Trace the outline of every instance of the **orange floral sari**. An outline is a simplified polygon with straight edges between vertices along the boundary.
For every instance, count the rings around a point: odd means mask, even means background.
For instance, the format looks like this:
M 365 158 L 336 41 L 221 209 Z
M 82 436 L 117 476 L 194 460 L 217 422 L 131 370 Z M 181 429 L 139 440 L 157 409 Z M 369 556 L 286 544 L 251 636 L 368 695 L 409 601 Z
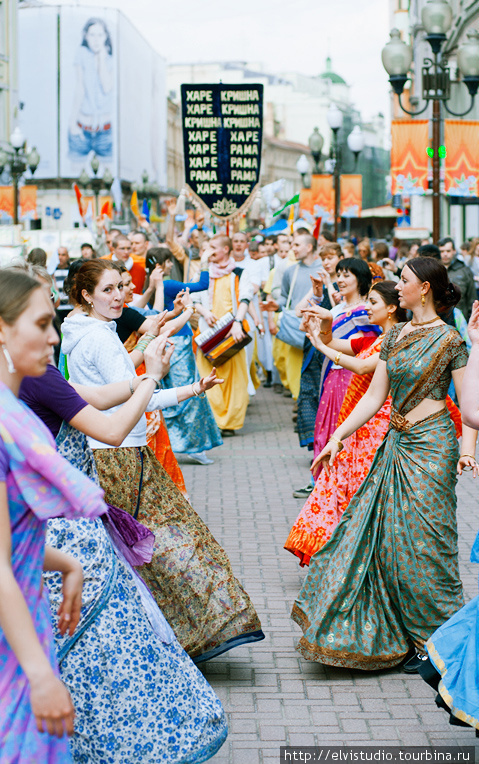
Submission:
M 159 462 L 184 496 L 189 499 L 183 475 L 174 453 L 172 450 L 167 429 L 162 412 L 159 410 L 151 412 L 146 412 L 147 424 L 147 444 L 151 449 Z M 145 372 L 145 367 L 143 363 L 136 370 L 138 377 Z

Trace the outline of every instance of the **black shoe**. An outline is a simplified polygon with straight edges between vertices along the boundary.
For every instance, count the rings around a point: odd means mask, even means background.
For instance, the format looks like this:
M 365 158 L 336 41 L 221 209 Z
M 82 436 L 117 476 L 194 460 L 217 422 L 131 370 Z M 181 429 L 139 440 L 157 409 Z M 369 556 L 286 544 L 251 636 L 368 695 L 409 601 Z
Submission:
M 230 437 L 235 436 L 235 431 L 231 429 L 222 429 L 220 432 L 223 437 Z
M 266 388 L 272 388 L 273 386 L 272 377 L 272 373 L 271 371 L 267 371 L 266 374 L 266 380 L 263 384 L 263 387 Z
M 314 486 L 310 483 L 309 484 L 305 486 L 302 488 L 295 490 L 292 494 L 294 498 L 304 498 L 304 499 L 308 498 L 311 493 L 313 490 Z
M 424 661 L 427 661 L 428 657 L 427 655 L 422 655 L 416 654 L 403 664 L 401 668 L 404 673 L 411 674 L 420 674 L 419 669 L 422 665 Z

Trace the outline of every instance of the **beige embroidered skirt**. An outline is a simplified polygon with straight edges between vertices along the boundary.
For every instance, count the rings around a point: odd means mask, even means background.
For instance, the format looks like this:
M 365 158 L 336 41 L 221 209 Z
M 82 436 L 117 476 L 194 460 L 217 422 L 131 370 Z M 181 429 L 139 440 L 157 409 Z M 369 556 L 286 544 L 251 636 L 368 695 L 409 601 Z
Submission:
M 155 544 L 152 562 L 138 569 L 184 649 L 193 657 L 214 651 L 219 653 L 236 645 L 264 638 L 258 617 L 249 597 L 233 574 L 228 557 L 160 464 L 148 446 L 111 449 L 98 449 L 94 451 L 100 483 L 105 492 L 106 501 L 127 511 L 155 533 Z M 220 647 L 228 642 L 226 649 Z

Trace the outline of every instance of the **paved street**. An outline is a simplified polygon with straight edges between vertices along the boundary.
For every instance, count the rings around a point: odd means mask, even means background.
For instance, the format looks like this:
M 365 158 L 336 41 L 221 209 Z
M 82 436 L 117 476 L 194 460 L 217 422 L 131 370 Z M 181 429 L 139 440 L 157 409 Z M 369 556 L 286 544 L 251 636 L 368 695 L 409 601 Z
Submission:
M 210 467 L 194 466 L 181 462 L 193 505 L 228 553 L 236 574 L 244 584 L 259 613 L 267 639 L 252 648 L 239 648 L 205 665 L 204 673 L 219 695 L 227 712 L 230 732 L 226 744 L 212 761 L 254 764 L 279 762 L 279 745 L 365 744 L 382 745 L 475 745 L 473 730 L 449 726 L 446 714 L 435 707 L 432 690 L 418 677 L 409 677 L 397 670 L 369 673 L 329 668 L 305 661 L 294 649 L 301 630 L 289 618 L 290 609 L 304 576 L 294 557 L 283 549 L 283 542 L 303 502 L 292 498 L 292 489 L 304 485 L 308 475 L 309 456 L 298 444 L 291 420 L 292 401 L 261 388 L 249 407 L 245 429 L 213 454 L 216 463 Z M 476 595 L 478 567 L 468 563 L 469 551 L 479 525 L 479 480 L 476 486 L 468 475 L 459 483 L 459 517 L 461 568 L 467 599 Z

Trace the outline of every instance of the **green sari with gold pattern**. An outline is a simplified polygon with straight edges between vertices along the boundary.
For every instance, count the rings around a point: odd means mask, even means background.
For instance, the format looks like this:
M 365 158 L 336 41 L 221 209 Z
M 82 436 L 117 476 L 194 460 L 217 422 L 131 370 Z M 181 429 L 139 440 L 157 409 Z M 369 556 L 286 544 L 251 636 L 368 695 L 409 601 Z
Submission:
M 380 357 L 386 361 L 393 405 L 390 428 L 374 459 L 365 481 L 351 502 L 329 542 L 313 556 L 301 592 L 293 607 L 292 618 L 302 627 L 303 635 L 297 648 L 306 659 L 336 666 L 373 670 L 391 667 L 400 663 L 414 644 L 421 649 L 428 637 L 464 604 L 458 564 L 456 518 L 456 467 L 459 454 L 456 433 L 447 408 L 413 424 L 403 418 L 424 399 L 445 400 L 452 371 L 467 365 L 467 348 L 457 331 L 446 325 L 415 330 L 397 342 L 403 323 L 390 330 L 383 343 Z

